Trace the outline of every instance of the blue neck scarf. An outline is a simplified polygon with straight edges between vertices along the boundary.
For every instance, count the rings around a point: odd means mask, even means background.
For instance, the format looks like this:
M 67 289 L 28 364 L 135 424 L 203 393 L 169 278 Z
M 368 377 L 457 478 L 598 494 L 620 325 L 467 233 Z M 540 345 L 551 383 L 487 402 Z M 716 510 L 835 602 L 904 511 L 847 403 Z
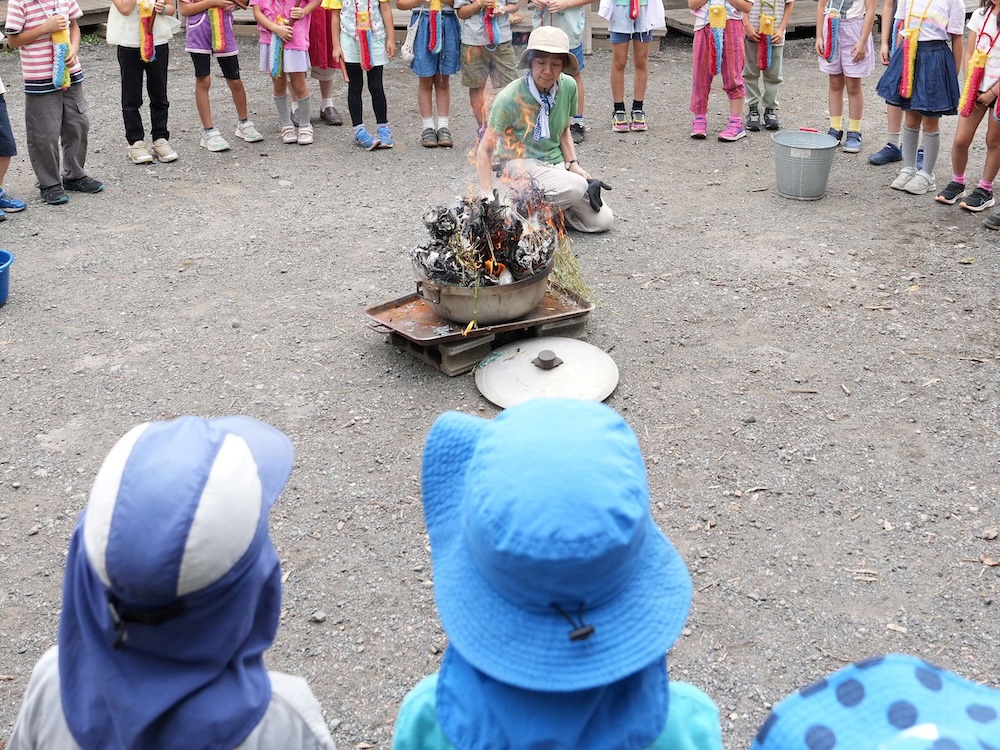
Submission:
M 126 621 L 127 639 L 118 649 L 112 646 L 119 634 L 111 616 L 105 587 L 91 568 L 83 545 L 82 517 L 70 542 L 59 631 L 59 667 L 62 705 L 68 727 L 82 750 L 231 750 L 240 744 L 260 722 L 271 700 L 271 684 L 261 657 L 274 640 L 280 617 L 281 583 L 278 559 L 266 530 L 260 531 L 246 554 L 223 578 L 207 588 L 183 598 L 186 609 L 182 614 L 154 626 Z
M 665 728 L 668 709 L 668 683 L 666 659 L 662 658 L 645 668 L 613 684 L 592 689 L 565 693 L 550 693 L 521 689 L 494 680 L 470 665 L 450 646 L 444 656 L 437 685 L 436 710 L 441 729 L 451 743 L 462 750 L 606 750 L 611 747 L 621 750 L 640 750 L 653 744 Z
M 556 96 L 558 92 L 558 83 L 554 84 L 549 93 L 542 93 L 537 87 L 529 72 L 525 77 L 525 84 L 532 96 L 540 106 L 532 134 L 533 141 L 539 141 L 550 137 L 549 117 L 555 103 Z

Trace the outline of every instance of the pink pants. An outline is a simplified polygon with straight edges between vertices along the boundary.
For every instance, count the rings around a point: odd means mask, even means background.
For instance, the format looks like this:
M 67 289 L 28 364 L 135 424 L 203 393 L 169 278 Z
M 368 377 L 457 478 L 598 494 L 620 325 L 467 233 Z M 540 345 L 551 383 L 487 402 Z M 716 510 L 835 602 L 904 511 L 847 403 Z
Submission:
M 712 63 L 714 42 L 712 28 L 707 25 L 695 32 L 693 47 L 693 80 L 690 110 L 694 115 L 703 115 L 707 113 L 709 96 L 715 72 Z M 730 100 L 744 98 L 745 91 L 742 73 L 745 61 L 744 42 L 745 34 L 741 20 L 729 19 L 724 34 L 722 70 L 723 87 Z

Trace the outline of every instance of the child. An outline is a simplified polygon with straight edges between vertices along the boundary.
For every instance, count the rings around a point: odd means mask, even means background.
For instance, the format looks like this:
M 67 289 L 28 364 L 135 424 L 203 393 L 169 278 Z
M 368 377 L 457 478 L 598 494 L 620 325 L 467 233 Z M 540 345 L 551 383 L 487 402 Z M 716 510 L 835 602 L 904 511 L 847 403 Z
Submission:
M 906 117 L 902 136 L 903 168 L 890 187 L 917 195 L 936 189 L 934 170 L 940 147 L 940 116 L 956 114 L 960 95 L 957 71 L 963 58 L 964 0 L 902 0 L 894 18 L 903 21 L 901 35 L 902 39 L 877 87 L 877 92 L 889 104 L 901 107 Z M 924 132 L 924 163 L 921 171 L 916 169 L 917 148 L 922 127 Z
M 372 13 L 372 0 L 323 0 L 324 7 L 331 10 L 331 42 L 334 46 L 332 56 L 341 65 L 345 65 L 348 77 L 348 105 L 353 128 L 355 142 L 364 149 L 390 148 L 394 145 L 388 123 L 387 104 L 383 86 L 383 70 L 388 61 L 394 58 L 396 50 L 395 35 L 391 6 L 388 0 L 375 0 L 379 12 Z M 370 135 L 363 124 L 362 93 L 366 71 L 369 91 L 376 120 L 376 136 Z
M 777 97 L 778 88 L 782 81 L 783 53 L 786 28 L 792 14 L 793 0 L 754 0 L 750 14 L 744 14 L 743 19 L 746 36 L 743 76 L 749 109 L 745 129 L 754 132 L 760 131 L 762 122 L 759 105 L 764 103 L 763 126 L 768 130 L 780 130 L 780 122 L 776 114 L 778 106 Z M 763 93 L 759 83 L 763 79 Z
M 10 47 L 19 49 L 25 90 L 25 121 L 29 156 L 43 200 L 50 205 L 64 204 L 69 200 L 66 190 L 90 193 L 102 192 L 105 184 L 85 174 L 89 121 L 83 87 L 83 74 L 79 59 L 80 30 L 76 20 L 83 14 L 76 0 L 57 0 L 50 6 L 31 0 L 9 0 L 5 29 Z M 58 81 L 54 78 L 60 68 L 63 72 Z M 60 150 L 62 154 L 62 165 L 60 169 Z M 60 37 L 69 41 L 59 42 Z
M 692 583 L 682 558 L 652 518 L 645 466 L 635 434 L 618 414 L 604 404 L 555 398 L 534 400 L 509 408 L 490 421 L 452 411 L 441 416 L 430 430 L 423 455 L 422 494 L 434 573 L 434 595 L 448 644 L 439 673 L 423 679 L 404 699 L 395 726 L 392 750 L 478 750 L 502 748 L 544 748 L 548 750 L 606 750 L 610 748 L 674 748 L 722 750 L 718 708 L 699 688 L 669 679 L 665 654 L 683 630 L 692 598 Z
M 976 188 L 960 203 L 961 207 L 977 213 L 994 205 L 993 182 L 1000 168 L 1000 122 L 992 115 L 1000 90 L 1000 47 L 995 46 L 998 38 L 997 9 L 993 0 L 981 0 L 980 6 L 972 15 L 968 23 L 969 31 L 962 68 L 967 72 L 966 88 L 960 101 L 959 119 L 952 147 L 952 180 L 937 196 L 937 201 L 950 205 L 966 195 L 965 173 L 969 155 L 969 149 L 984 115 L 988 121 L 986 137 L 987 152 L 982 178 Z M 976 53 L 982 53 L 973 61 Z
M 861 79 L 866 78 L 875 70 L 874 47 L 871 34 L 875 16 L 875 0 L 826 0 L 817 4 L 817 31 L 816 46 L 820 70 L 829 75 L 829 134 L 839 141 L 844 140 L 843 117 L 843 93 L 847 89 L 849 122 L 843 149 L 844 153 L 858 153 L 862 146 L 862 123 L 864 103 Z
M 311 77 L 319 82 L 319 86 L 321 98 L 320 119 L 329 125 L 340 126 L 344 123 L 342 117 L 334 105 L 333 96 L 334 81 L 342 75 L 339 66 L 332 58 L 332 46 L 330 36 L 330 17 L 333 12 L 320 6 L 313 11 L 310 25 L 309 42 L 309 54 L 311 69 Z M 293 92 L 290 98 L 290 112 L 293 125 L 299 128 L 298 105 Z
M 586 22 L 585 7 L 590 4 L 589 0 L 530 0 L 534 8 L 533 29 L 543 25 L 558 27 L 566 33 L 569 40 L 571 53 L 578 59 L 577 72 L 572 76 L 577 85 L 578 95 L 578 108 L 572 119 L 570 130 L 574 143 L 579 144 L 585 140 L 584 107 L 584 87 L 582 73 L 585 67 L 583 48 L 583 34 Z M 624 68 L 621 81 L 623 89 Z
M 306 72 L 310 65 L 308 49 L 311 12 L 319 5 L 320 0 L 312 0 L 304 7 L 298 6 L 299 0 L 251 0 L 250 4 L 259 27 L 260 59 L 261 70 L 271 75 L 274 100 L 282 130 L 281 134 L 282 142 L 288 144 L 308 145 L 313 143 L 314 133 L 310 118 L 310 103 Z M 302 119 L 297 132 L 290 115 L 287 90 L 289 81 L 298 101 Z M 280 45 L 280 55 L 274 45 Z
M 503 3 L 499 0 L 454 0 L 457 17 L 463 21 L 461 35 L 461 54 L 462 84 L 469 88 L 470 103 L 477 123 L 477 139 L 481 138 L 486 128 L 486 107 L 485 86 L 488 78 L 495 90 L 501 89 L 517 77 L 511 30 L 508 14 L 516 12 L 520 6 L 517 2 Z
M 26 202 L 11 197 L 5 193 L 2 186 L 12 157 L 16 155 L 16 145 L 8 115 L 5 98 L 6 91 L 1 78 L 0 81 L 0 222 L 5 221 L 7 213 L 19 212 L 26 208 Z M 4 40 L 5 36 L 0 32 L 0 43 Z
M 665 13 L 662 0 L 601 0 L 598 13 L 602 17 L 608 19 L 613 54 L 610 78 L 613 102 L 612 125 L 613 132 L 646 131 L 648 127 L 644 109 L 644 99 L 648 81 L 648 55 L 653 29 L 665 28 Z M 624 76 L 628 60 L 630 41 L 633 46 L 634 67 L 633 98 L 630 116 L 625 113 Z
M 409 66 L 418 77 L 418 105 L 422 122 L 421 145 L 428 148 L 454 146 L 449 126 L 450 98 L 450 77 L 461 70 L 461 27 L 453 7 L 454 0 L 397 0 L 397 7 L 401 10 L 413 10 L 417 21 L 413 46 L 414 58 Z M 436 96 L 438 120 L 436 126 L 433 117 L 432 100 Z M 431 38 L 432 18 L 435 37 Z
M 196 82 L 195 101 L 203 127 L 200 146 L 211 152 L 227 151 L 231 146 L 213 124 L 210 99 L 211 71 L 212 57 L 216 58 L 230 90 L 238 117 L 235 135 L 247 142 L 257 142 L 263 139 L 248 116 L 246 93 L 240 74 L 237 45 L 233 28 L 233 10 L 236 4 L 231 0 L 180 0 L 181 15 L 187 18 L 186 50 L 190 53 L 195 69 Z
M 708 101 L 714 76 L 721 69 L 724 89 L 729 99 L 730 116 L 727 125 L 717 136 L 720 141 L 734 142 L 747 136 L 741 120 L 745 90 L 742 74 L 744 66 L 744 41 L 743 14 L 752 10 L 752 0 L 688 0 L 688 5 L 695 16 L 695 29 L 693 59 L 693 82 L 690 109 L 694 116 L 691 131 L 691 138 L 706 139 Z
M 117 56 L 121 74 L 122 108 L 129 158 L 133 164 L 149 164 L 156 158 L 161 162 L 173 162 L 179 157 L 169 143 L 167 81 L 169 54 L 169 41 L 179 24 L 174 16 L 175 10 L 172 0 L 113 0 L 109 10 L 106 39 L 108 43 L 117 46 Z M 150 103 L 152 150 L 146 144 L 140 108 L 143 100 L 143 75 Z

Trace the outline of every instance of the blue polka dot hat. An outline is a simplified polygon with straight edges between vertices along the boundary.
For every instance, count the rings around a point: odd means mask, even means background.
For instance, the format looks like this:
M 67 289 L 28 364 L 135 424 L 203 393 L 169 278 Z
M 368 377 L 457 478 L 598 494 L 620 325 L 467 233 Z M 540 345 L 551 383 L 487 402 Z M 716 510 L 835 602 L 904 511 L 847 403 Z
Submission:
M 775 706 L 757 733 L 750 750 L 1000 750 L 1000 691 L 977 684 L 914 657 L 905 655 L 887 655 L 872 658 L 850 665 L 787 697 Z

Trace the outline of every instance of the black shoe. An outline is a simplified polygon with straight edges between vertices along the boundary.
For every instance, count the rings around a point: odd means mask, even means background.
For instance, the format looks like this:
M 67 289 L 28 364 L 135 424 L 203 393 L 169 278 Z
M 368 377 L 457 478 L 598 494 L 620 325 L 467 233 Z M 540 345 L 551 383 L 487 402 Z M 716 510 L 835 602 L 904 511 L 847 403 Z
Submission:
M 966 187 L 964 183 L 960 183 L 955 181 L 951 181 L 940 191 L 936 197 L 937 201 L 948 205 L 952 205 L 960 198 L 966 195 Z
M 1000 213 L 994 213 L 987 217 L 983 222 L 984 226 L 989 229 L 996 230 L 1000 230 Z
M 780 122 L 773 109 L 765 109 L 763 117 L 764 119 L 764 124 L 766 129 L 771 131 L 780 129 Z
M 85 176 L 75 180 L 64 179 L 63 186 L 65 190 L 88 193 L 98 193 L 104 190 L 105 184 L 89 176 Z
M 69 198 L 62 185 L 54 185 L 41 190 L 41 195 L 44 201 L 50 205 L 59 205 L 67 203 Z
M 746 118 L 745 127 L 747 131 L 758 132 L 761 130 L 761 116 L 759 111 L 755 108 L 750 108 L 749 112 Z
M 570 126 L 570 132 L 574 143 L 579 144 L 583 143 L 585 139 L 585 129 L 583 123 L 573 122 Z
M 972 212 L 980 212 L 990 207 L 994 206 L 995 202 L 994 196 L 992 191 L 988 191 L 981 187 L 976 187 L 960 204 L 961 207 Z

